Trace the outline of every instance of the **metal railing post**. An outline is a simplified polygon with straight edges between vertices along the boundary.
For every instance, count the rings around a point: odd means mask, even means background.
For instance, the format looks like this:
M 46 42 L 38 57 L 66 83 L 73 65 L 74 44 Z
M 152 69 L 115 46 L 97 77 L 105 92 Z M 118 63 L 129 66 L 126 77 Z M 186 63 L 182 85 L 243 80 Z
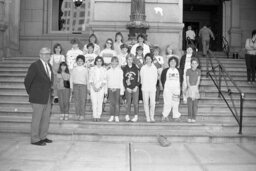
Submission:
M 218 81 L 219 85 L 219 90 L 218 97 L 220 97 L 221 90 L 221 86 L 222 74 L 221 75 L 222 71 L 222 68 L 219 64 L 219 77 L 218 75 L 219 79 Z
M 244 93 L 241 93 L 240 96 L 240 114 L 239 129 L 239 134 L 242 134 L 242 129 L 243 123 L 242 125 L 243 119 L 243 107 L 244 97 Z

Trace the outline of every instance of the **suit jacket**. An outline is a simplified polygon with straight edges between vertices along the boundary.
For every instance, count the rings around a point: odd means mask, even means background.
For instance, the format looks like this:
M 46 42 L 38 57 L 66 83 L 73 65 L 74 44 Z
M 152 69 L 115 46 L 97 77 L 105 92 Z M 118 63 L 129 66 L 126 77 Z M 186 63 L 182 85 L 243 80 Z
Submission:
M 25 87 L 27 92 L 29 96 L 29 102 L 39 104 L 47 104 L 48 101 L 50 96 L 51 96 L 52 91 L 53 77 L 53 73 L 52 68 L 49 64 L 49 67 L 51 71 L 51 80 L 48 76 L 46 72 L 43 64 L 41 60 L 37 60 L 37 61 L 31 64 L 29 68 L 26 76 L 24 82 Z

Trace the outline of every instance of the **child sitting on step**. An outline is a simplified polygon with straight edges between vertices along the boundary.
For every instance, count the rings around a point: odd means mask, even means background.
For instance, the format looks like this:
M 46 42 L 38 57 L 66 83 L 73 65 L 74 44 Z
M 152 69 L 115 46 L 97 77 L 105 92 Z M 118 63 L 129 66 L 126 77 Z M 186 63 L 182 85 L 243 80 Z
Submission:
M 192 58 L 191 61 L 191 68 L 186 71 L 186 77 L 188 88 L 187 98 L 188 112 L 188 122 L 195 122 L 198 108 L 198 99 L 200 98 L 199 91 L 199 87 L 201 75 L 201 73 L 200 69 L 197 68 L 199 64 L 198 59 L 196 58 Z

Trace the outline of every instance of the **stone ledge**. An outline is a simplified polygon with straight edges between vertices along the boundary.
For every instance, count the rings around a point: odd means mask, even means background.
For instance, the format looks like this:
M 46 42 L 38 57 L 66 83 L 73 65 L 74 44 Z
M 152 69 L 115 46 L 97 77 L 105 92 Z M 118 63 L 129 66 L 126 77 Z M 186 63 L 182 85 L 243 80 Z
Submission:
M 20 36 L 20 40 L 47 40 L 45 41 L 53 40 L 57 40 L 55 41 L 62 40 L 68 40 L 68 41 L 74 38 L 79 38 L 81 40 L 87 40 L 89 36 L 89 34 L 88 33 L 76 34 L 70 34 L 56 33 L 52 33 L 50 34 L 35 36 Z
M 122 22 L 124 21 L 116 22 L 96 21 L 95 21 L 90 23 L 90 27 L 95 31 L 117 31 L 115 30 L 122 31 L 128 31 L 127 26 L 128 22 Z M 177 32 L 175 33 L 182 31 L 184 24 L 182 23 L 163 23 L 149 22 L 149 32 L 161 32 L 170 33 Z

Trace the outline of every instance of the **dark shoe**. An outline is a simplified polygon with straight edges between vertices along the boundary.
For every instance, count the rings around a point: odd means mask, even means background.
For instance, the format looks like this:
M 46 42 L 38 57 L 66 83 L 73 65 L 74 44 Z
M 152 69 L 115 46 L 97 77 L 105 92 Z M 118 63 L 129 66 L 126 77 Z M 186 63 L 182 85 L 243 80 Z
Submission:
M 32 145 L 45 146 L 46 144 L 44 141 L 40 140 L 40 141 L 32 143 L 31 142 Z
M 44 140 L 40 140 L 46 143 L 52 143 L 53 141 L 49 139 L 45 138 Z

